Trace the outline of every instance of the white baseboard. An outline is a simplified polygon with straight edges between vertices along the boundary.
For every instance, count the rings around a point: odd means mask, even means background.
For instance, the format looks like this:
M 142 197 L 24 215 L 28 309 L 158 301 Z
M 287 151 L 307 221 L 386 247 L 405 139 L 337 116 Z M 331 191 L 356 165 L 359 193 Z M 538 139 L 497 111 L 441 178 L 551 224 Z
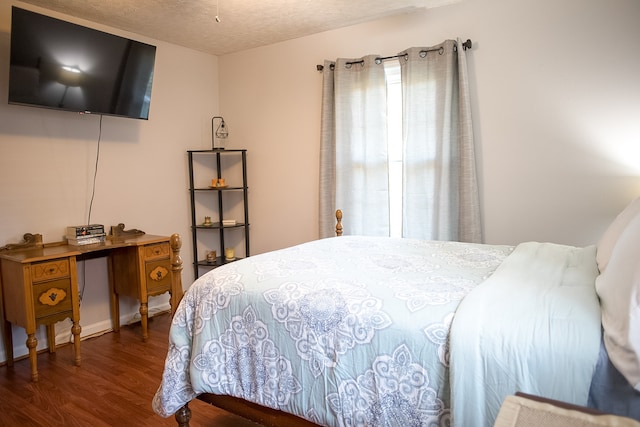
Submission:
M 85 326 L 86 325 L 82 325 L 81 340 L 94 337 L 113 331 L 113 327 L 110 319 Z M 71 323 L 69 319 L 67 319 L 69 327 L 63 330 L 61 329 L 59 333 L 56 333 L 56 345 L 72 342 Z M 120 321 L 120 326 L 139 322 L 141 317 L 139 312 L 135 312 L 133 315 L 121 316 Z M 167 303 L 156 307 L 149 307 L 148 316 L 152 317 L 157 314 L 169 311 L 171 306 Z
M 111 319 L 107 319 L 87 325 L 81 324 L 82 328 L 80 336 L 82 340 L 111 332 L 113 329 Z M 70 318 L 56 324 L 56 339 L 55 337 L 56 346 L 72 342 L 71 328 L 72 324 Z M 28 349 L 25 342 L 18 343 L 14 342 L 14 360 L 28 355 Z M 120 325 L 126 325 L 141 321 L 139 312 L 132 313 L 120 317 Z M 44 327 L 38 329 L 36 335 L 38 342 L 37 350 L 47 349 L 47 343 L 46 332 L 43 331 Z M 157 314 L 169 311 L 171 306 L 167 303 L 152 307 L 149 307 L 149 318 Z M 0 361 L 6 361 L 6 353 L 3 348 L 0 348 Z

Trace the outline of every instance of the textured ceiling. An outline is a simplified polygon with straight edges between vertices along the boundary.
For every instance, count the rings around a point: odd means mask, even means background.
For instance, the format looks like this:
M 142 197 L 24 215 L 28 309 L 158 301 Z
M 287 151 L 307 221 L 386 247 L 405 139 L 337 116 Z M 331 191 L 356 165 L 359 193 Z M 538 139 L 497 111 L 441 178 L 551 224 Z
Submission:
M 457 0 L 23 0 L 27 3 L 90 21 L 216 55 L 221 55 L 278 42 L 420 9 L 437 7 Z M 216 22 L 216 16 L 220 17 L 220 22 Z

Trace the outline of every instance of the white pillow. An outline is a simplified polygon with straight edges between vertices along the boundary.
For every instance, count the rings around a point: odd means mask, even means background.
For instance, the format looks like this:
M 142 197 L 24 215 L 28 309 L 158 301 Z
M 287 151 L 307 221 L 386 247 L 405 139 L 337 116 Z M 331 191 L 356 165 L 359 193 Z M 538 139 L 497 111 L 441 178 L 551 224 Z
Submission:
M 618 239 L 630 221 L 635 217 L 640 216 L 640 197 L 633 201 L 617 216 L 604 233 L 597 245 L 597 250 L 596 259 L 600 272 L 604 272 L 610 259 L 611 253 Z
M 604 342 L 612 363 L 635 389 L 640 391 L 640 216 L 636 216 L 627 225 L 614 246 L 606 270 L 596 278 L 596 291 L 600 299 L 602 314 L 602 323 L 604 330 Z

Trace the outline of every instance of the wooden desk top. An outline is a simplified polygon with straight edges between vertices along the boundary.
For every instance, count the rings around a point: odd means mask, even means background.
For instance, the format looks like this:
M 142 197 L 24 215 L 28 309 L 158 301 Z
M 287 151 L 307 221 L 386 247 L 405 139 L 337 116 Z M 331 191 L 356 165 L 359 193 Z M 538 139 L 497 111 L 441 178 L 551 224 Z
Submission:
M 0 252 L 0 258 L 8 259 L 15 262 L 26 263 L 48 260 L 54 258 L 74 256 L 113 249 L 131 246 L 137 246 L 156 243 L 167 242 L 171 239 L 167 236 L 161 236 L 144 234 L 139 236 L 126 238 L 118 238 L 111 236 L 107 236 L 107 240 L 102 243 L 75 246 L 69 245 L 65 242 L 56 242 L 44 244 L 42 247 L 18 249 Z

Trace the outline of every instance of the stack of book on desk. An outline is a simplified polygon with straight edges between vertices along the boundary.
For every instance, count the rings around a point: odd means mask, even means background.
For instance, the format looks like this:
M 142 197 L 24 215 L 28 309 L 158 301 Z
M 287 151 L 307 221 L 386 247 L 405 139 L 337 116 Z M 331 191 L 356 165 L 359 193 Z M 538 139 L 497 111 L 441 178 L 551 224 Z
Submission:
M 104 231 L 104 226 L 99 224 L 89 224 L 91 225 L 77 226 L 68 226 L 66 236 L 68 244 L 77 246 L 81 245 L 101 243 L 105 241 L 106 234 Z

